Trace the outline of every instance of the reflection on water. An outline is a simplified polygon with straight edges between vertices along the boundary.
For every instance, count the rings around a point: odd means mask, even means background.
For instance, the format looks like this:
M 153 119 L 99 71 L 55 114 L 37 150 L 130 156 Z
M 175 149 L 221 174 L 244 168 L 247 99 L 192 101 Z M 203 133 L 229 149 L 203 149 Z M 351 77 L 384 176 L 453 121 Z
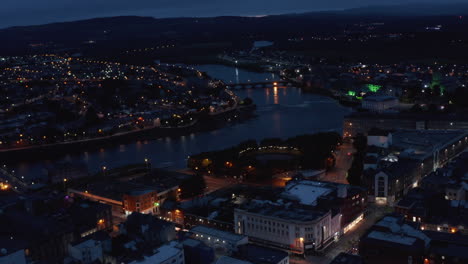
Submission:
M 279 104 L 278 89 L 278 87 L 276 86 L 273 87 L 274 99 L 274 104 Z
M 214 78 L 223 80 L 226 84 L 238 83 L 255 82 L 272 81 L 280 79 L 278 75 L 274 73 L 264 73 L 252 72 L 242 69 L 235 67 L 220 65 L 206 64 L 208 65 L 200 65 L 192 66 L 199 70 L 207 73 Z
M 257 117 L 238 124 L 229 124 L 223 128 L 208 132 L 192 133 L 188 136 L 168 137 L 143 142 L 137 141 L 133 143 L 111 146 L 95 151 L 91 151 L 69 156 L 69 160 L 86 162 L 91 172 L 95 172 L 104 166 L 110 168 L 124 165 L 130 163 L 143 162 L 147 157 L 155 167 L 162 166 L 171 162 L 176 167 L 185 167 L 187 156 L 196 153 L 213 150 L 220 149 L 237 144 L 242 141 L 250 139 L 260 140 L 269 137 L 278 137 L 285 138 L 303 134 L 324 131 L 337 131 L 341 133 L 343 116 L 348 110 L 329 98 L 310 94 L 303 94 L 299 88 L 291 87 L 275 87 L 240 90 L 235 92 L 242 98 L 251 97 L 257 105 Z M 197 68 L 217 78 L 224 76 L 231 77 L 240 82 L 249 79 L 253 81 L 272 77 L 271 73 L 256 73 L 225 66 L 202 65 Z M 39 162 L 25 162 L 13 165 L 22 175 L 36 177 L 40 175 L 47 161 Z

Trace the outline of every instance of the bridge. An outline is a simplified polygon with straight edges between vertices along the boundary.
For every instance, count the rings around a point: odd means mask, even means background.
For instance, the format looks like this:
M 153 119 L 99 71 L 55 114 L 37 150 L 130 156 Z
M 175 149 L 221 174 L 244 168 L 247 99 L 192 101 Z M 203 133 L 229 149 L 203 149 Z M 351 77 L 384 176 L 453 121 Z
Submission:
M 233 84 L 227 84 L 227 88 L 232 89 L 238 89 L 257 88 L 264 88 L 278 86 L 290 86 L 296 83 L 292 82 L 294 81 L 283 80 L 279 80 L 278 81 L 274 81 L 254 82 L 239 83 Z

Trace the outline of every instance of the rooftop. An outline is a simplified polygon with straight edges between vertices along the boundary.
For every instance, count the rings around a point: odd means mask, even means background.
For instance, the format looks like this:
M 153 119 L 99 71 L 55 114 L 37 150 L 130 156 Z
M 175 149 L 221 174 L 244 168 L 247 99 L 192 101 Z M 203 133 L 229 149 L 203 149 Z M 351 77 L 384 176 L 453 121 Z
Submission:
M 430 238 L 428 237 L 422 232 L 405 223 L 401 223 L 399 218 L 390 216 L 387 216 L 373 226 L 380 227 L 386 229 L 390 232 L 396 235 L 403 241 L 405 237 L 412 238 L 417 238 L 423 240 L 427 247 L 430 242 Z M 386 240 L 384 237 L 382 240 Z M 404 240 L 407 242 L 410 240 Z
M 269 217 L 280 219 L 284 221 L 298 221 L 305 222 L 314 221 L 319 218 L 323 217 L 327 212 L 316 210 L 299 208 L 291 203 L 284 204 L 280 203 L 274 203 L 270 201 L 265 201 L 253 200 L 244 204 L 237 210 L 242 210 L 254 214 L 259 214 L 264 216 Z
M 300 181 L 298 182 L 294 182 L 286 186 L 283 195 L 293 199 L 297 199 L 301 203 L 307 205 L 316 205 L 318 198 L 322 196 L 326 195 L 332 192 L 334 188 L 331 188 L 324 183 L 320 182 L 312 181 Z
M 392 133 L 392 147 L 403 150 L 411 150 L 411 156 L 417 155 L 420 156 L 425 157 L 428 155 L 432 155 L 433 151 L 439 148 L 444 148 L 446 145 L 451 144 L 460 139 L 467 136 L 468 134 L 466 131 L 460 131 L 454 130 L 446 131 L 424 130 L 399 130 Z
M 72 243 L 73 247 L 77 248 L 82 249 L 93 247 L 100 246 L 100 242 L 93 239 L 86 239 L 88 240 L 84 240 L 77 243 Z
M 222 240 L 227 240 L 235 243 L 242 240 L 246 238 L 246 236 L 240 235 L 234 233 L 223 231 L 205 226 L 200 225 L 195 227 L 190 230 L 192 233 L 201 234 L 214 237 L 224 239 Z
M 238 251 L 238 255 L 243 259 L 250 261 L 256 264 L 274 264 L 278 263 L 288 257 L 288 253 L 280 250 L 273 249 L 252 244 L 247 244 L 239 247 Z
M 328 264 L 362 264 L 363 262 L 361 257 L 357 255 L 355 255 L 344 253 L 342 252 L 334 258 L 332 262 Z
M 252 264 L 252 263 L 247 261 L 241 260 L 234 258 L 226 256 L 223 256 L 217 260 L 216 263 L 217 264 Z
M 402 244 L 410 246 L 414 244 L 418 240 L 415 238 L 411 237 L 407 237 L 403 235 L 401 235 L 385 232 L 375 231 L 373 231 L 369 233 L 367 237 L 372 239 L 381 240 L 389 242 Z
M 173 257 L 178 255 L 183 249 L 179 248 L 179 244 L 174 241 L 162 246 L 157 249 L 156 253 L 150 256 L 145 256 L 144 259 L 140 260 L 136 260 L 129 263 L 130 264 L 153 264 L 162 263 L 167 260 Z

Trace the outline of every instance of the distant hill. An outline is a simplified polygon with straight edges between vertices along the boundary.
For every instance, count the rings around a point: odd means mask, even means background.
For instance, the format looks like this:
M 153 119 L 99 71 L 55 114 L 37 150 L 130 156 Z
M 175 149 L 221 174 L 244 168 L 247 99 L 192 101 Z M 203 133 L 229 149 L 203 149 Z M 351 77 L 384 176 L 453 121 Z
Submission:
M 41 52 L 64 50 L 68 52 L 93 50 L 94 53 L 107 53 L 137 47 L 150 47 L 160 43 L 169 43 L 185 47 L 198 43 L 228 43 L 235 46 L 242 41 L 246 46 L 249 41 L 260 40 L 286 41 L 291 38 L 304 38 L 318 34 L 336 35 L 348 31 L 357 25 L 376 22 L 383 24 L 373 33 L 384 33 L 426 32 L 425 28 L 437 25 L 443 25 L 443 32 L 464 35 L 468 34 L 468 4 L 431 5 L 375 6 L 338 11 L 277 15 L 261 17 L 231 17 L 193 18 L 170 18 L 158 19 L 150 17 L 127 16 L 117 17 L 99 18 L 70 22 L 46 24 L 47 25 L 13 27 L 0 30 L 0 55 L 32 53 L 36 53 L 42 47 Z M 467 18 L 461 19 L 457 16 L 467 14 Z M 362 29 L 353 29 L 361 33 Z
M 404 16 L 435 16 L 458 15 L 468 15 L 468 3 L 454 3 L 444 4 L 418 3 L 420 4 L 410 3 L 412 4 L 399 5 L 379 6 L 379 5 L 356 8 L 349 9 L 342 11 L 343 14 L 364 15 L 381 15 Z

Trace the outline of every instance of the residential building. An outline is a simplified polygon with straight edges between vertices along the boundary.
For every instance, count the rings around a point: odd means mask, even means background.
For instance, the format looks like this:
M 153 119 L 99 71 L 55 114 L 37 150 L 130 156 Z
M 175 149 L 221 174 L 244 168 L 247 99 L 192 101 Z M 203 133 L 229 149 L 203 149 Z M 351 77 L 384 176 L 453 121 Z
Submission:
M 100 261 L 102 262 L 104 258 L 103 253 L 103 246 L 101 242 L 97 240 L 91 239 L 86 239 L 88 240 L 80 241 L 76 242 L 69 245 L 68 250 L 70 255 L 72 259 L 78 261 L 83 264 L 88 264 L 92 263 L 96 261 Z
M 184 254 L 184 250 L 181 244 L 175 241 L 173 241 L 156 249 L 154 253 L 149 255 L 145 255 L 141 258 L 127 263 L 128 264 L 185 264 Z
M 23 243 L 23 241 L 19 241 L 15 239 L 11 239 L 11 237 L 4 237 L 0 236 L 0 264 L 24 264 L 28 263 L 26 259 L 25 248 L 26 244 Z
M 388 131 L 377 129 L 374 128 L 369 131 L 367 135 L 367 145 L 369 146 L 373 146 L 386 149 L 393 144 L 392 143 L 392 134 Z
M 355 255 L 344 253 L 343 252 L 339 254 L 328 264 L 364 264 L 363 260 L 362 259 L 359 255 Z
M 369 232 L 360 239 L 359 246 L 359 253 L 362 257 L 364 263 L 369 264 L 391 264 L 398 263 L 419 264 L 423 261 L 426 251 L 429 246 L 430 240 L 423 232 L 405 223 L 401 218 L 389 216 L 387 216 L 372 227 Z
M 160 219 L 150 214 L 134 213 L 128 216 L 126 221 L 120 225 L 119 229 L 121 234 L 128 236 L 131 239 L 135 239 L 140 241 L 144 241 L 146 244 L 151 245 L 158 246 L 173 240 L 176 238 L 175 227 L 173 223 L 166 221 Z
M 148 175 L 136 179 L 117 181 L 119 180 L 101 180 L 76 188 L 69 188 L 68 193 L 72 196 L 78 197 L 107 204 L 112 206 L 112 212 L 115 218 L 123 219 L 131 213 L 136 212 L 159 214 L 160 212 L 159 207 L 169 198 L 177 201 L 179 197 L 179 187 L 177 178 L 166 178 L 162 176 Z
M 199 240 L 188 238 L 181 242 L 183 246 L 184 250 L 185 264 L 200 264 L 213 263 L 215 259 L 215 254 L 214 249 L 208 246 L 203 242 Z
M 375 166 L 371 166 L 368 162 L 364 172 L 363 181 L 368 190 L 369 201 L 392 205 L 406 194 L 410 188 L 417 187 L 422 179 L 427 175 L 441 167 L 462 152 L 468 145 L 468 134 L 464 131 L 433 131 L 411 130 L 399 130 L 391 133 L 392 142 L 385 151 L 391 154 L 384 157 L 379 156 Z M 449 192 L 461 196 L 463 192 L 459 189 Z
M 253 244 L 244 244 L 246 245 L 241 245 L 235 255 L 236 258 L 247 261 L 257 264 L 289 264 L 289 254 L 285 251 L 274 249 Z

